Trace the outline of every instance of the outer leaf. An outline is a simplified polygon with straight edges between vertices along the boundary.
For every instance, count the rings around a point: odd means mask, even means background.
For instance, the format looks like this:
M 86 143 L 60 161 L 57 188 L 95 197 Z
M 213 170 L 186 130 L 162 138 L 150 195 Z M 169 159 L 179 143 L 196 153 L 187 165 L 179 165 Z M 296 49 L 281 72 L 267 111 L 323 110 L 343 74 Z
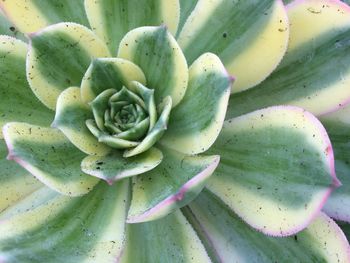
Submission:
M 204 244 L 211 258 L 215 262 L 248 262 L 252 263 L 289 262 L 350 262 L 349 244 L 341 230 L 332 220 L 322 213 L 303 231 L 292 237 L 276 238 L 267 236 L 252 229 L 243 222 L 224 204 L 207 192 L 203 192 L 198 198 L 189 205 L 189 207 L 183 210 L 184 214 L 192 225 Z
M 318 120 L 308 112 L 296 107 L 280 106 L 254 112 L 225 122 L 223 129 L 217 141 L 210 150 L 210 154 L 221 153 L 221 162 L 215 173 L 208 182 L 207 188 L 221 199 L 249 224 L 255 228 L 269 235 L 278 236 L 292 235 L 305 228 L 319 212 L 334 187 L 339 186 L 339 181 L 335 176 L 333 150 L 326 132 Z
M 286 55 L 277 69 L 262 83 L 253 89 L 242 92 L 231 97 L 228 110 L 227 119 L 261 108 L 278 104 L 288 104 L 301 107 L 318 116 L 328 112 L 333 111 L 350 101 L 350 51 L 350 7 L 339 1 L 303 0 L 291 3 L 287 8 L 291 26 L 290 31 L 290 41 Z
M 93 119 L 93 115 L 89 106 L 84 103 L 81 99 L 80 94 L 80 89 L 75 87 L 71 87 L 62 92 L 58 98 L 57 105 L 56 114 L 55 119 L 52 126 L 57 128 L 61 130 L 74 145 L 82 151 L 88 154 L 93 155 L 104 155 L 110 151 L 109 147 L 99 142 L 86 126 L 85 121 L 89 119 Z
M 119 57 L 132 61 L 142 69 L 145 75 L 147 82 L 147 87 L 155 90 L 155 94 L 156 104 L 161 103 L 165 97 L 169 96 L 173 99 L 173 108 L 179 103 L 184 96 L 186 91 L 188 80 L 188 69 L 186 60 L 181 50 L 173 36 L 170 34 L 165 26 L 159 27 L 143 27 L 132 30 L 122 39 L 119 49 L 118 56 Z
M 110 89 L 120 90 L 124 86 L 130 88 L 131 84 L 131 81 L 136 81 L 140 82 L 145 85 L 146 81 L 145 77 L 141 69 L 136 65 L 126 60 L 118 58 L 101 58 L 93 61 L 84 76 L 81 86 L 81 93 L 83 101 L 87 103 L 92 101 L 98 95 L 105 90 Z
M 180 14 L 180 5 L 178 0 L 112 0 L 85 0 L 85 5 L 88 17 L 92 28 L 107 44 L 112 54 L 115 55 L 120 42 L 126 33 L 135 28 L 143 26 L 159 26 L 161 23 L 167 25 L 170 31 L 174 34 L 176 33 Z
M 17 164 L 13 162 L 6 160 L 7 150 L 4 140 L 0 140 L 0 171 L 1 169 L 0 178 L 0 191 L 1 195 L 0 200 L 0 214 L 9 207 L 24 198 L 31 193 L 44 186 L 39 182 L 32 176 Z
M 289 29 L 287 16 L 282 1 L 278 0 L 257 0 L 243 1 L 221 0 L 199 0 L 195 8 L 186 22 L 178 38 L 178 41 L 183 50 L 188 62 L 191 63 L 205 52 L 211 52 L 217 54 L 227 68 L 229 72 L 237 78 L 237 82 L 234 86 L 233 91 L 239 91 L 247 89 L 259 83 L 267 77 L 277 66 L 285 53 L 287 46 L 289 34 Z
M 84 172 L 93 176 L 106 180 L 110 184 L 111 184 L 118 180 L 144 173 L 155 168 L 158 164 L 159 165 L 163 158 L 162 152 L 155 148 L 151 148 L 150 150 L 134 157 L 128 158 L 123 158 L 122 154 L 118 151 L 113 152 L 108 155 L 103 157 L 93 156 L 89 156 L 85 158 L 82 162 L 81 167 Z
M 170 262 L 174 263 L 187 262 L 191 262 L 195 263 L 200 262 L 211 262 L 201 242 L 191 226 L 187 221 L 180 211 L 178 211 L 158 221 L 154 222 L 139 224 L 131 224 L 127 225 L 127 233 L 126 248 L 123 252 L 122 257 L 117 260 L 123 263 L 136 262 L 144 263 L 149 262 Z
M 182 29 L 186 21 L 194 9 L 197 4 L 197 2 L 200 0 L 180 0 L 180 18 L 179 25 L 178 25 L 176 37 L 178 37 L 178 36 Z
M 215 55 L 210 53 L 206 53 L 196 60 L 190 68 L 189 73 L 189 84 L 185 96 L 178 106 L 171 112 L 168 129 L 161 141 L 161 143 L 172 149 L 188 154 L 197 154 L 206 151 L 214 142 L 219 134 L 223 124 L 230 94 L 232 79 L 227 73 L 219 58 Z
M 0 6 L 7 16 L 19 29 L 21 31 L 25 33 L 32 33 L 52 24 L 60 22 L 74 22 L 88 26 L 88 23 L 84 9 L 83 2 L 85 0 L 73 0 L 75 1 L 67 0 L 54 1 L 40 0 L 15 0 L 5 1 L 1 1 Z
M 7 122 L 14 121 L 27 121 L 34 124 L 48 126 L 53 118 L 53 113 L 44 106 L 34 95 L 28 85 L 25 74 L 25 61 L 27 50 L 27 45 L 21 41 L 20 41 L 8 36 L 0 36 L 0 73 L 1 77 L 0 88 L 0 128 Z M 2 131 L 0 130 L 0 138 L 2 138 Z
M 128 183 L 124 182 L 113 186 L 102 184 L 98 185 L 95 190 L 80 198 L 69 198 L 61 195 L 53 196 L 44 203 L 33 208 L 29 205 L 26 212 L 6 220 L 0 224 L 0 258 L 2 262 L 51 262 L 55 263 L 74 262 L 112 262 L 120 253 L 123 245 L 124 235 L 124 223 L 128 198 Z
M 77 150 L 65 137 L 60 131 L 54 129 L 31 125 L 23 123 L 7 123 L 4 128 L 4 135 L 6 143 L 9 149 L 8 159 L 15 161 L 49 187 L 65 195 L 75 196 L 84 194 L 88 192 L 98 183 L 98 179 L 85 174 L 80 171 L 80 161 L 84 158 L 84 154 Z
M 342 181 L 342 186 L 335 190 L 330 197 L 325 205 L 324 210 L 328 215 L 342 221 L 350 222 L 350 209 L 349 211 L 350 203 L 350 104 L 348 106 L 336 112 L 321 117 L 321 121 L 325 126 L 332 142 L 333 148 L 334 148 L 336 171 L 338 178 Z
M 97 38 L 92 31 L 80 25 L 72 23 L 60 23 L 49 27 L 41 31 L 30 35 L 31 47 L 28 54 L 27 63 L 27 75 L 29 83 L 33 91 L 42 102 L 51 109 L 55 109 L 57 99 L 60 93 L 69 86 L 80 86 L 81 81 L 90 63 L 92 58 L 103 57 L 110 56 L 105 44 Z
M 203 188 L 208 179 L 219 163 L 219 156 L 187 156 L 169 149 L 162 148 L 164 158 L 159 166 L 148 172 L 138 176 L 135 180 L 133 186 L 133 196 L 128 215 L 128 223 L 136 223 L 153 220 L 157 219 L 164 216 L 177 209 L 186 205 L 196 197 Z

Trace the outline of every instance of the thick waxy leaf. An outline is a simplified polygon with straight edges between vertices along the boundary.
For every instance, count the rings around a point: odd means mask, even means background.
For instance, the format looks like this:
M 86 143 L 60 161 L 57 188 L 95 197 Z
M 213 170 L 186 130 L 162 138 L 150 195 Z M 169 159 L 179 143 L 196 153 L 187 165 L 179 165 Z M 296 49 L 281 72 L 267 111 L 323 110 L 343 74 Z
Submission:
M 109 56 L 109 53 L 105 44 L 96 37 L 93 32 L 87 28 L 77 24 L 71 23 L 60 23 L 48 27 L 34 34 L 30 35 L 31 48 L 30 48 L 27 60 L 27 75 L 29 83 L 33 91 L 42 102 L 51 109 L 55 109 L 56 105 L 56 101 L 60 93 L 65 89 L 71 86 L 80 86 L 83 77 L 91 62 L 91 59 Z
M 218 139 L 209 151 L 211 154 L 220 153 L 221 161 L 219 166 L 208 182 L 208 188 L 228 205 L 250 225 L 267 234 L 277 236 L 291 235 L 301 230 L 307 226 L 322 207 L 333 188 L 339 186 L 339 182 L 335 176 L 333 150 L 326 132 L 320 122 L 312 115 L 299 108 L 284 106 L 279 106 L 257 111 L 225 122 L 223 129 Z
M 164 157 L 160 165 L 149 172 L 136 177 L 133 184 L 133 196 L 128 215 L 128 223 L 137 223 L 157 219 L 168 214 L 174 210 L 184 206 L 194 199 L 203 188 L 207 180 L 219 163 L 219 156 L 187 156 L 166 148 L 161 148 Z
M 172 105 L 172 100 L 169 96 L 164 99 L 164 105 L 159 117 L 153 128 L 151 129 L 145 138 L 143 138 L 141 142 L 134 148 L 130 150 L 126 150 L 123 155 L 125 157 L 131 157 L 146 151 L 152 147 L 163 135 L 166 130 L 167 130 L 167 126 Z
M 0 225 L 0 258 L 2 262 L 51 262 L 55 263 L 74 262 L 112 262 L 120 255 L 125 237 L 124 223 L 128 198 L 128 181 L 111 186 L 100 184 L 89 194 L 79 198 L 70 198 L 62 195 L 52 196 L 43 203 L 32 207 L 28 201 L 28 208 L 23 213 L 4 221 Z M 42 193 L 43 199 L 46 193 Z
M 189 84 L 185 96 L 178 106 L 171 112 L 169 123 L 169 128 L 162 139 L 161 143 L 175 150 L 188 154 L 197 154 L 206 151 L 214 142 L 219 134 L 224 121 L 231 88 L 232 79 L 227 73 L 219 58 L 215 55 L 210 53 L 206 53 L 193 63 L 189 70 Z
M 130 89 L 131 81 L 137 81 L 145 85 L 146 81 L 145 77 L 141 69 L 136 65 L 129 61 L 123 59 L 117 58 L 100 58 L 93 61 L 85 74 L 81 86 L 81 93 L 83 101 L 87 103 L 92 101 L 98 95 L 105 90 L 110 89 L 120 90 L 124 85 Z
M 350 262 L 349 244 L 341 230 L 332 220 L 322 213 L 303 231 L 291 237 L 275 238 L 277 237 L 269 237 L 252 229 L 239 218 L 224 204 L 207 192 L 203 191 L 201 195 L 187 207 L 183 210 L 184 214 L 192 225 L 205 246 L 213 262 L 247 262 L 254 263 L 287 262 Z
M 288 104 L 302 107 L 316 115 L 320 115 L 335 110 L 350 101 L 350 51 L 350 7 L 339 1 L 308 0 L 310 1 L 296 1 L 290 4 L 287 9 L 290 22 L 290 40 L 286 55 L 279 66 L 263 83 L 252 89 L 231 96 L 228 110 L 227 119 L 261 108 L 278 104 Z
M 337 176 L 342 183 L 342 186 L 335 190 L 330 197 L 325 205 L 324 210 L 328 215 L 338 220 L 345 221 L 350 223 L 350 151 L 350 104 L 348 106 L 338 111 L 321 117 L 321 121 L 325 126 L 330 137 L 334 149 L 335 161 L 335 167 Z
M 20 166 L 14 162 L 6 160 L 6 158 L 8 151 L 4 140 L 0 140 L 0 194 L 1 192 L 0 201 L 0 214 L 5 210 L 12 205 L 38 189 L 43 186 L 41 183 Z
M 54 114 L 43 105 L 34 95 L 28 85 L 25 73 L 25 61 L 27 50 L 27 45 L 21 41 L 8 36 L 0 36 L 0 73 L 1 77 L 0 86 L 0 138 L 2 138 L 2 133 L 1 128 L 6 122 L 15 121 L 26 121 L 38 125 L 49 126 L 49 125 L 53 118 Z
M 93 115 L 89 106 L 84 103 L 81 99 L 80 94 L 80 89 L 75 87 L 71 87 L 62 92 L 58 98 L 57 105 L 56 114 L 55 119 L 52 126 L 61 130 L 74 145 L 82 151 L 88 154 L 93 155 L 103 155 L 109 152 L 109 148 L 105 145 L 101 143 L 99 143 L 95 136 L 91 133 L 87 127 L 85 122 L 89 119 L 93 119 Z
M 81 165 L 82 171 L 93 176 L 106 180 L 110 184 L 118 180 L 144 173 L 155 168 L 158 164 L 159 165 L 163 158 L 162 152 L 155 148 L 151 148 L 150 150 L 134 157 L 128 158 L 124 158 L 120 152 L 118 151 L 113 152 L 103 157 L 93 156 L 89 156 L 84 159 Z
M 23 123 L 9 123 L 4 126 L 4 137 L 9 150 L 8 159 L 15 161 L 46 185 L 62 194 L 67 195 L 75 196 L 84 194 L 90 191 L 99 181 L 97 178 L 84 174 L 80 169 L 80 163 L 85 155 L 73 146 L 61 132 L 55 129 L 31 125 Z
M 127 230 L 126 247 L 123 252 L 121 258 L 117 261 L 123 263 L 138 262 L 142 263 L 151 262 L 169 262 L 174 263 L 187 262 L 198 263 L 196 262 L 206 263 L 206 262 L 210 263 L 211 261 L 206 252 L 203 245 L 191 226 L 181 212 L 178 211 L 160 220 L 153 222 L 138 224 L 131 224 L 127 225 Z
M 87 14 L 92 28 L 107 44 L 112 54 L 116 55 L 119 44 L 126 33 L 135 28 L 143 26 L 158 26 L 161 24 L 165 24 L 174 35 L 176 33 L 180 14 L 179 0 L 86 0 L 85 3 Z
M 195 8 L 186 22 L 178 38 L 178 43 L 182 48 L 189 64 L 205 52 L 211 52 L 218 55 L 230 73 L 236 77 L 237 81 L 234 86 L 233 91 L 239 91 L 247 89 L 259 83 L 267 77 L 276 67 L 282 58 L 286 50 L 289 36 L 289 29 L 287 16 L 282 1 L 274 0 L 257 0 L 243 1 L 221 0 L 199 0 Z
M 197 3 L 200 0 L 180 0 L 180 18 L 179 25 L 178 25 L 176 37 L 178 37 L 178 36 L 182 29 L 186 21 L 189 17 L 191 13 L 194 9 L 196 7 Z
M 18 30 L 14 25 L 14 24 L 9 21 L 7 17 L 3 14 L 2 10 L 0 9 L 0 35 L 6 35 L 10 36 L 15 37 L 24 41 L 26 41 L 27 40 L 25 36 L 20 32 Z M 1 8 L 1 2 L 0 4 L 0 8 Z
M 87 19 L 84 9 L 84 0 L 62 0 L 58 1 L 36 0 L 12 0 L 8 1 L 4 0 L 0 2 L 0 6 L 7 16 L 19 29 L 21 31 L 25 33 L 32 33 L 52 24 L 60 22 L 74 22 L 88 26 L 89 25 Z
M 143 27 L 132 30 L 123 38 L 120 44 L 118 55 L 120 57 L 132 61 L 142 69 L 145 75 L 147 82 L 147 87 L 155 90 L 155 98 L 157 106 L 167 96 L 171 96 L 174 108 L 179 103 L 185 94 L 188 81 L 188 69 L 186 60 L 181 50 L 173 36 L 170 34 L 165 26 L 159 27 Z

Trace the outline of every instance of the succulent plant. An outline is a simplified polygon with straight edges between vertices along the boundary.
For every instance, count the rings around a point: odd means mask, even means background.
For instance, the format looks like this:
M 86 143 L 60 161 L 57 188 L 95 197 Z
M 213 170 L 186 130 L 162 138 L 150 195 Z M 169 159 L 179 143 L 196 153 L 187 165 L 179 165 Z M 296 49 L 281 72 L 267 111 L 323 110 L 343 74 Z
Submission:
M 1 0 L 0 29 L 0 123 L 2 130 L 0 136 L 0 262 L 310 262 L 350 262 L 350 248 L 346 236 L 350 219 L 350 134 L 350 6 L 338 0 L 250 0 L 246 1 L 218 0 L 60 0 Z

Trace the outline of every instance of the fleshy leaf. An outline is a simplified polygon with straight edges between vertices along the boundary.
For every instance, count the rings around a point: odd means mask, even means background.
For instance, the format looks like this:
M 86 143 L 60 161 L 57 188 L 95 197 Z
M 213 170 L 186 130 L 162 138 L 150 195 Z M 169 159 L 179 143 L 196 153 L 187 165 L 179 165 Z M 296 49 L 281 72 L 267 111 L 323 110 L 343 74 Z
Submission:
M 204 244 L 213 262 L 226 262 L 225 259 L 239 259 L 239 262 L 261 263 L 280 262 L 350 262 L 349 245 L 339 226 L 324 214 L 319 214 L 311 224 L 303 231 L 293 236 L 280 238 L 270 237 L 256 231 L 248 226 L 225 205 L 209 193 L 203 191 L 201 195 L 183 210 L 184 215 L 194 228 L 201 240 Z
M 53 196 L 38 206 L 32 207 L 28 202 L 28 208 L 20 214 L 2 222 L 0 226 L 0 259 L 5 262 L 75 262 L 112 262 L 120 255 L 124 243 L 126 207 L 128 203 L 128 181 L 112 186 L 104 184 L 100 184 L 89 194 L 79 198 L 71 198 L 61 195 Z
M 305 228 L 319 212 L 331 192 L 340 183 L 335 175 L 333 150 L 327 134 L 320 122 L 311 114 L 299 108 L 288 106 L 278 106 L 257 111 L 225 122 L 223 129 L 218 139 L 209 151 L 209 154 L 220 153 L 221 161 L 213 176 L 208 181 L 207 188 L 221 199 L 229 206 L 244 220 L 256 229 L 269 235 L 278 236 L 292 235 Z
M 27 50 L 27 45 L 21 41 L 8 36 L 0 36 L 0 73 L 1 77 L 0 86 L 0 138 L 2 138 L 2 133 L 1 128 L 6 122 L 15 121 L 26 121 L 38 125 L 49 126 L 54 116 L 53 112 L 45 107 L 34 95 L 28 85 L 25 73 L 25 62 Z
M 61 130 L 74 145 L 82 151 L 88 154 L 93 155 L 104 155 L 111 150 L 104 144 L 98 142 L 94 135 L 90 132 L 85 123 L 89 119 L 93 119 L 93 115 L 89 106 L 82 101 L 80 95 L 80 89 L 75 87 L 71 87 L 62 92 L 58 98 L 57 105 L 56 114 L 55 119 L 52 126 Z
M 60 23 L 48 27 L 40 31 L 30 35 L 30 42 L 31 46 L 28 54 L 27 63 L 27 77 L 30 85 L 33 91 L 42 102 L 51 109 L 55 109 L 56 105 L 56 101 L 60 93 L 65 89 L 71 86 L 76 86 L 80 87 L 81 81 L 93 58 L 110 56 L 108 50 L 104 43 L 96 37 L 92 31 L 82 25 L 71 23 Z
M 147 87 L 155 90 L 155 99 L 158 106 L 167 96 L 171 96 L 174 108 L 179 103 L 185 94 L 188 81 L 188 69 L 186 60 L 181 50 L 173 36 L 170 34 L 165 26 L 160 27 L 143 27 L 135 29 L 126 34 L 126 36 L 121 41 L 118 54 L 119 57 L 132 61 L 142 69 L 145 75 L 147 82 Z
M 86 194 L 100 181 L 96 178 L 85 174 L 80 170 L 80 163 L 85 155 L 74 147 L 61 132 L 55 129 L 36 126 L 24 123 L 9 123 L 4 126 L 4 137 L 9 150 L 8 159 L 16 161 L 20 165 L 27 170 L 45 184 L 56 191 L 65 195 L 76 196 Z
M 83 172 L 102 179 L 107 181 L 110 184 L 118 180 L 144 173 L 155 168 L 158 164 L 159 165 L 163 158 L 162 152 L 157 149 L 153 147 L 149 150 L 145 152 L 134 157 L 128 158 L 124 158 L 119 151 L 115 151 L 107 155 L 102 157 L 94 156 L 89 156 L 85 158 L 82 162 L 81 167 Z
M 87 13 L 92 29 L 105 41 L 113 55 L 116 55 L 118 46 L 121 40 L 127 32 L 138 27 L 145 26 L 158 26 L 161 24 L 165 24 L 174 35 L 176 33 L 180 14 L 179 0 L 130 0 L 126 1 L 104 0 L 86 0 L 85 5 Z
M 235 92 L 244 90 L 256 85 L 266 78 L 277 66 L 285 53 L 287 46 L 289 34 L 289 28 L 287 15 L 282 1 L 276 0 L 257 0 L 243 1 L 221 0 L 199 0 L 195 8 L 186 22 L 178 38 L 178 42 L 183 50 L 188 62 L 191 63 L 201 55 L 206 52 L 211 52 L 217 54 L 223 62 L 230 74 L 234 75 L 237 79 L 232 91 Z
M 62 0 L 58 1 L 36 0 L 14 0 L 6 1 L 1 1 L 0 6 L 6 15 L 19 29 L 21 31 L 25 33 L 32 33 L 50 25 L 60 22 L 75 22 L 87 26 L 89 25 L 84 8 L 84 0 Z
M 335 167 L 337 176 L 342 183 L 342 186 L 336 189 L 329 198 L 323 210 L 330 216 L 333 218 L 350 223 L 350 209 L 349 211 L 350 203 L 350 104 L 348 106 L 338 111 L 321 117 L 320 119 L 326 128 L 331 140 L 334 151 L 335 159 Z
M 42 184 L 25 170 L 17 164 L 13 162 L 5 159 L 8 152 L 4 140 L 0 140 L 0 171 L 1 169 L 0 178 L 0 191 L 1 195 L 0 202 L 0 214 L 9 207 L 24 198 L 44 185 Z
M 137 81 L 145 85 L 146 81 L 145 77 L 141 69 L 136 65 L 129 61 L 123 59 L 117 58 L 100 58 L 93 61 L 84 76 L 81 86 L 81 92 L 83 101 L 87 103 L 92 101 L 98 95 L 105 90 L 110 89 L 120 90 L 123 86 L 130 87 L 132 81 Z
M 168 129 L 160 143 L 168 147 L 187 154 L 197 154 L 205 151 L 213 144 L 220 132 L 224 121 L 231 88 L 232 79 L 227 73 L 219 58 L 215 55 L 210 53 L 206 53 L 193 63 L 189 70 L 189 84 L 185 96 L 178 106 L 171 112 Z
M 190 262 L 195 263 L 199 262 L 204 263 L 210 263 L 211 261 L 206 252 L 203 245 L 191 226 L 181 212 L 178 211 L 160 220 L 153 222 L 138 224 L 128 224 L 126 232 L 126 247 L 118 261 L 122 263 L 137 262 L 169 262 L 173 263 Z
M 219 156 L 187 156 L 181 153 L 165 148 L 161 148 L 162 152 L 164 156 L 162 161 L 157 167 L 150 171 L 136 177 L 133 184 L 133 196 L 128 215 L 128 223 L 136 223 L 154 220 L 164 216 L 181 207 L 185 206 L 197 196 L 203 188 L 208 179 L 219 163 Z
M 350 7 L 340 1 L 331 1 L 311 0 L 309 1 L 295 1 L 287 6 L 290 23 L 290 39 L 286 55 L 279 66 L 264 82 L 252 89 L 231 96 L 227 115 L 228 119 L 251 111 L 278 104 L 285 104 L 299 106 L 311 112 L 317 116 L 335 110 L 350 101 L 350 50 Z
M 146 151 L 152 147 L 163 135 L 166 130 L 167 130 L 167 126 L 172 105 L 172 100 L 169 96 L 164 99 L 164 105 L 159 117 L 153 128 L 152 128 L 144 139 L 134 148 L 130 150 L 126 150 L 123 155 L 125 157 L 131 157 Z

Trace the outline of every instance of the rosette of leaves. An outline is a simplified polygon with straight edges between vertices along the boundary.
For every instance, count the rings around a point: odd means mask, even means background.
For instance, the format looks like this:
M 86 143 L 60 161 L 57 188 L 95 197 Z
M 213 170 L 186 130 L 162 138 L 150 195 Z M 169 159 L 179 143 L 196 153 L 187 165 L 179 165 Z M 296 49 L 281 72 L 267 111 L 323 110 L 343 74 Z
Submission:
M 342 230 L 330 217 L 340 220 L 346 234 L 348 230 L 350 200 L 349 163 L 350 7 L 338 0 L 300 0 L 295 1 L 263 0 L 236 1 L 214 0 L 75 0 L 1 0 L 0 49 L 0 124 L 2 128 L 0 143 L 0 262 L 289 262 L 350 262 L 349 244 Z

